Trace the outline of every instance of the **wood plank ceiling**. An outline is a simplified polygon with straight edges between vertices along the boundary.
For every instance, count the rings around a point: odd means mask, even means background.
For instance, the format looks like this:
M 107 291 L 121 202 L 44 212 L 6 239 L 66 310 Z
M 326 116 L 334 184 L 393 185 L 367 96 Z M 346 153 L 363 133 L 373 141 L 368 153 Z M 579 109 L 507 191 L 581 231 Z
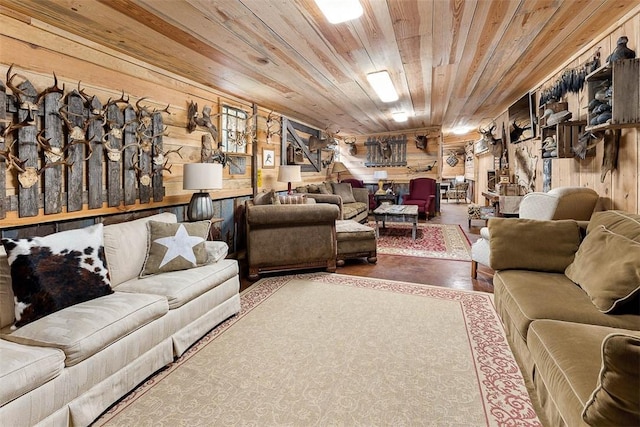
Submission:
M 583 48 L 597 35 L 635 7 L 635 2 L 627 0 L 475 0 L 360 0 L 365 14 L 356 20 L 336 25 L 327 23 L 313 0 L 0 0 L 4 7 L 108 47 L 322 129 L 341 130 L 343 134 L 366 134 L 441 125 L 445 133 L 454 126 L 485 124 Z M 397 102 L 387 104 L 380 102 L 366 80 L 367 73 L 387 69 L 401 97 Z M 390 116 L 393 111 L 406 111 L 410 117 L 406 123 L 395 123 Z

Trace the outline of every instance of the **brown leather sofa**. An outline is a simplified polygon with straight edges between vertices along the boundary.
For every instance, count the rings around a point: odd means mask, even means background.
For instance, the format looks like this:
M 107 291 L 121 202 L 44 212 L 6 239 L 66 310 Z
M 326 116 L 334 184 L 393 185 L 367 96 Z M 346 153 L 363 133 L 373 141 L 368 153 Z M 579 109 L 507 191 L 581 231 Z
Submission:
M 596 212 L 588 223 L 571 220 L 548 221 L 524 219 L 490 219 L 488 225 L 491 236 L 491 265 L 496 271 L 493 281 L 496 308 L 503 322 L 509 343 L 520 366 L 538 414 L 545 426 L 607 426 L 640 425 L 640 216 L 617 211 Z
M 246 214 L 247 255 L 249 270 L 249 279 L 256 280 L 261 272 L 316 268 L 325 268 L 331 273 L 336 270 L 337 245 L 336 240 L 336 222 L 340 213 L 338 205 L 325 203 L 297 204 L 272 204 L 256 205 L 252 199 L 245 202 Z

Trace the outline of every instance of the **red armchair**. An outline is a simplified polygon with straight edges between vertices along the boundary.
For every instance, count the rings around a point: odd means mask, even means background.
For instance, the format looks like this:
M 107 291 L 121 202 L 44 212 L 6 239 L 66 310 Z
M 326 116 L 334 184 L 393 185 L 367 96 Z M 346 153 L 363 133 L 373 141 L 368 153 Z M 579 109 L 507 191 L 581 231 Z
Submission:
M 346 183 L 350 183 L 353 189 L 354 188 L 366 188 L 363 181 L 362 180 L 354 179 L 350 178 L 352 179 L 344 179 L 339 182 Z M 369 210 L 373 210 L 377 207 L 375 201 L 374 194 L 370 193 L 369 194 Z
M 424 213 L 427 218 L 435 216 L 436 180 L 429 178 L 416 178 L 409 181 L 409 193 L 402 196 L 402 204 L 407 205 L 418 205 L 418 213 Z

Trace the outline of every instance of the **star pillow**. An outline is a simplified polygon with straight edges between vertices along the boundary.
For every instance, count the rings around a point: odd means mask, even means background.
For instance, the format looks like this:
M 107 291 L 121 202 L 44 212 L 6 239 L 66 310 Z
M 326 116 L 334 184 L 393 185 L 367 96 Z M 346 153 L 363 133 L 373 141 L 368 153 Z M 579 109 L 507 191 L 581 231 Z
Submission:
M 147 222 L 148 232 L 148 238 L 147 255 L 139 277 L 144 277 L 164 272 L 188 269 L 206 264 L 208 257 L 205 244 L 209 233 L 210 221 L 203 221 L 188 223 L 166 223 L 151 220 Z

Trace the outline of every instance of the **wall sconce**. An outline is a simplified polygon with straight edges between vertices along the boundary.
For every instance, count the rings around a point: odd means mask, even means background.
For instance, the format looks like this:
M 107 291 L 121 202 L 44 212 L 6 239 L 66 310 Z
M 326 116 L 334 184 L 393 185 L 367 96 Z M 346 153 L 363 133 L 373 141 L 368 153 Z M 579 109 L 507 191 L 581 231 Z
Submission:
M 288 182 L 288 187 L 287 194 L 293 194 L 291 182 L 302 182 L 301 173 L 301 169 L 300 165 L 280 165 L 278 173 L 278 182 Z
M 187 209 L 187 216 L 190 221 L 194 221 L 207 220 L 213 218 L 213 204 L 210 195 L 206 190 L 223 188 L 223 165 L 216 163 L 189 163 L 184 165 L 183 174 L 183 189 L 188 190 L 200 190 L 193 194 Z
M 367 78 L 372 87 L 375 91 L 379 97 L 382 102 L 392 102 L 398 100 L 399 97 L 391 80 L 389 73 L 386 71 L 380 71 L 368 74 L 367 73 Z
M 384 186 L 384 182 L 388 177 L 387 171 L 382 170 L 384 171 L 375 171 L 373 177 L 378 180 L 378 189 L 375 194 L 379 195 L 383 194 L 387 194 L 386 193 L 383 187 Z

